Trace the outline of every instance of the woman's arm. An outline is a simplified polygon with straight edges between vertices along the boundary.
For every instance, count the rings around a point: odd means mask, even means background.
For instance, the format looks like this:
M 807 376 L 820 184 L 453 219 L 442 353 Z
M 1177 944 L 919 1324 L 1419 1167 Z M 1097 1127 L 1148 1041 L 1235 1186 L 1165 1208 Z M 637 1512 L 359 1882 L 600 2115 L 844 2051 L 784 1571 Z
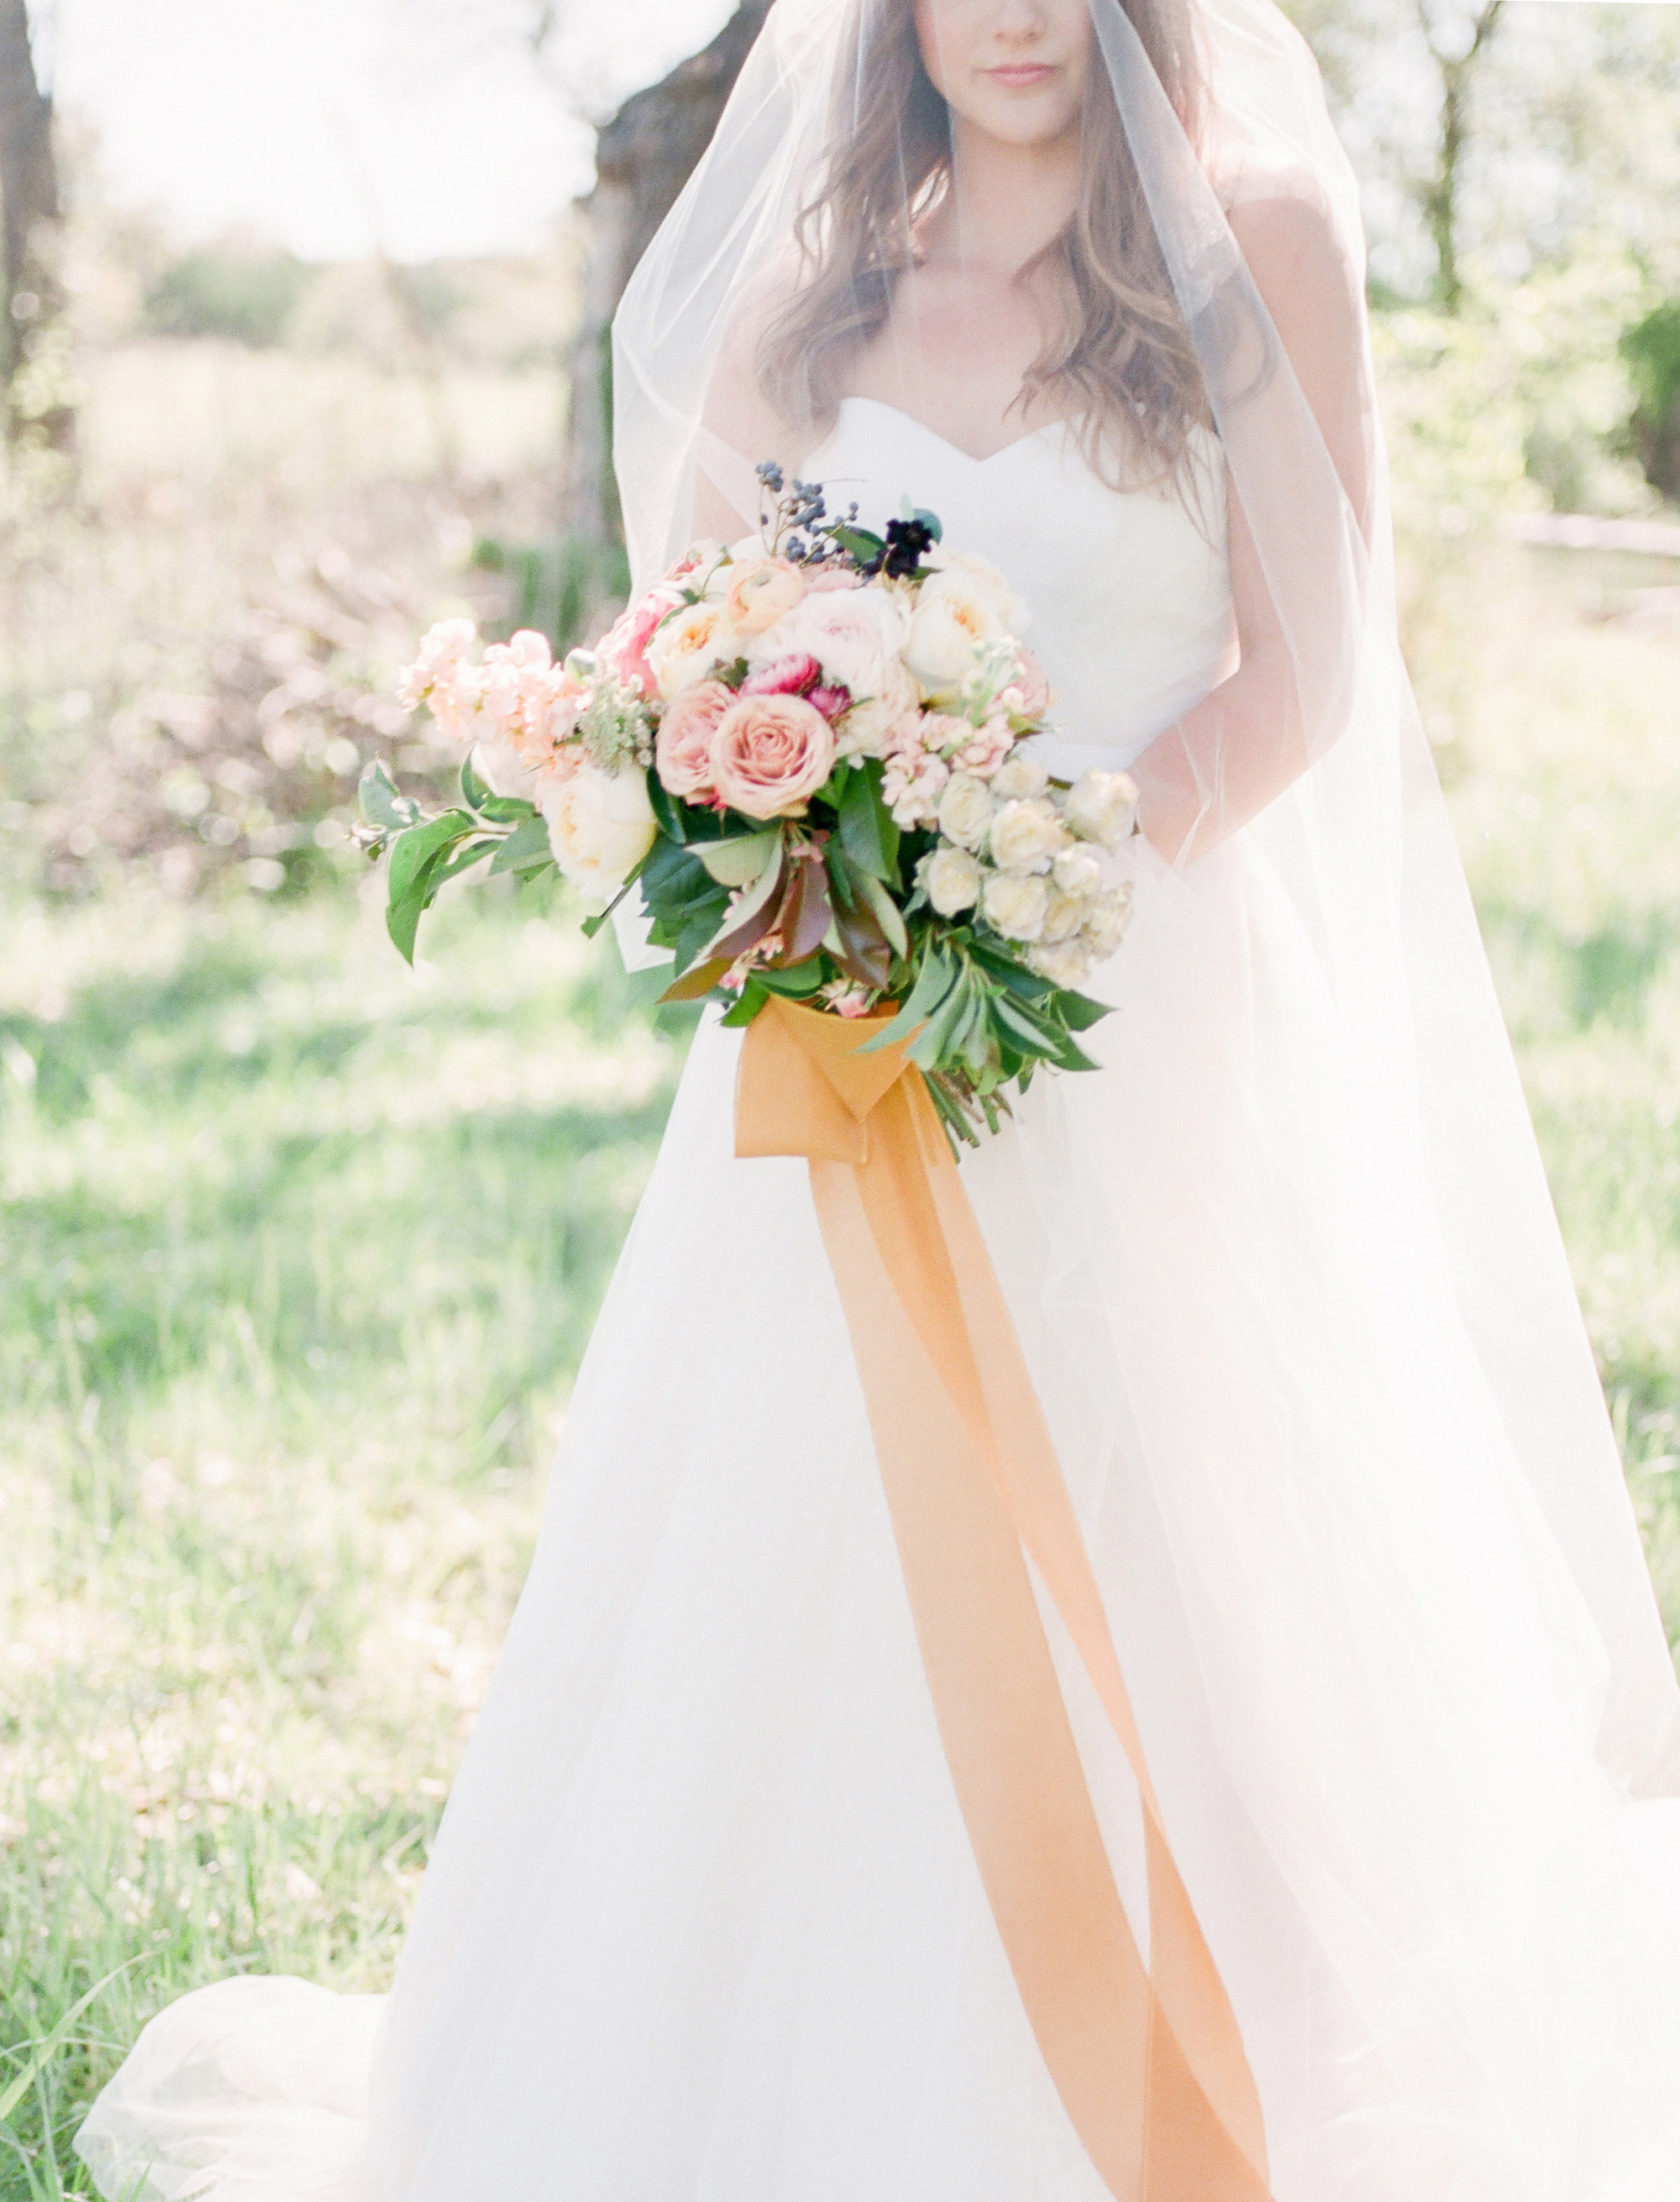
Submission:
M 1130 768 L 1140 788 L 1140 827 L 1169 863 L 1206 852 L 1250 820 L 1304 771 L 1320 745 L 1323 729 L 1307 727 L 1293 661 L 1240 499 L 1228 487 L 1228 547 L 1240 658 L 1237 669 L 1188 714 L 1153 741 Z M 1368 530 L 1370 422 L 1360 299 L 1328 219 L 1310 203 L 1283 197 L 1237 207 L 1230 221 L 1362 532 Z M 1332 623 L 1342 615 L 1335 603 L 1326 603 L 1321 617 Z

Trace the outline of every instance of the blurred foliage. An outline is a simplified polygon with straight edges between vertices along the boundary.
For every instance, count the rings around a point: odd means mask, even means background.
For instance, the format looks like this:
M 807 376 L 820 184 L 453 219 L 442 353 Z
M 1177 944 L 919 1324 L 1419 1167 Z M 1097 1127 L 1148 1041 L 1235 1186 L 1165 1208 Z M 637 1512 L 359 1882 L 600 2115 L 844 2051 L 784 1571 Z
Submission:
M 1636 402 L 1629 423 L 1628 439 L 1648 479 L 1670 498 L 1680 499 L 1680 298 L 1664 301 L 1622 333 L 1618 349 L 1634 382 Z
M 144 291 L 142 310 L 144 327 L 153 335 L 189 337 L 223 337 L 255 346 L 273 346 L 284 341 L 294 313 L 314 275 L 307 264 L 287 252 L 203 247 L 173 258 L 160 270 Z

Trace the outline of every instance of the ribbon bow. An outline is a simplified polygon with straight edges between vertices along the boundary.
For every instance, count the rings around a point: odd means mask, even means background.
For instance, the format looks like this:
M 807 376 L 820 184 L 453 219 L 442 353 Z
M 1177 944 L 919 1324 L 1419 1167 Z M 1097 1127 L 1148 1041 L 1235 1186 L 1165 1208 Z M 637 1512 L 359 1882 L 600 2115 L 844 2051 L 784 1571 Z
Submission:
M 986 1247 L 924 1082 L 898 1045 L 860 1054 L 890 1013 L 846 1021 L 773 996 L 746 1031 L 736 1097 L 737 1155 L 807 1157 L 816 1209 L 854 1346 L 937 1722 L 982 1878 L 1028 2017 L 1064 2106 L 1115 2202 L 1270 2202 L 1262 2112 L 1234 2014 L 1170 1850 L 1096 1578 Z M 1030 1556 L 1127 1755 L 1143 1804 L 1152 1966 L 1144 1966 L 1113 1876 L 1031 1581 Z

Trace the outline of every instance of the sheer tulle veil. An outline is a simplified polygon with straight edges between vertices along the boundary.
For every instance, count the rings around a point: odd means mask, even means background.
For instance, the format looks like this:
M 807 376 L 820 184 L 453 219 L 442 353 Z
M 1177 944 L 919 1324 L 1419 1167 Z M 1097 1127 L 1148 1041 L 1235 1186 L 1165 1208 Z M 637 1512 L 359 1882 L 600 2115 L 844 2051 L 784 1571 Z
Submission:
M 1184 14 L 1129 13 L 1115 0 L 1089 0 L 1102 68 L 1090 98 L 1110 97 L 1153 233 L 1148 242 L 1193 349 L 1239 518 L 1269 602 L 1268 677 L 1219 692 L 1171 737 L 1190 810 L 1177 866 L 1185 880 L 1239 834 L 1310 954 L 1340 1122 L 1413 1238 L 1413 1251 L 1454 1303 L 1463 1385 L 1519 1460 L 1589 1616 L 1600 1669 L 1595 1720 L 1601 1761 L 1635 1795 L 1680 1787 L 1680 1701 L 1548 1189 L 1396 632 L 1384 451 L 1363 312 L 1364 249 L 1356 184 L 1330 125 L 1311 53 L 1271 0 L 1199 0 Z M 744 405 L 724 387 L 757 377 L 765 327 L 823 257 L 820 207 L 829 167 L 855 121 L 872 41 L 889 38 L 909 0 L 778 0 L 705 158 L 634 276 L 614 328 L 615 458 L 634 574 L 643 583 L 688 542 L 701 509 L 757 517 L 754 463 L 771 456 L 796 466 L 822 430 Z M 903 143 L 886 145 L 874 183 L 876 258 L 831 287 L 837 321 L 879 319 L 884 238 L 912 239 L 923 164 Z M 1147 44 L 1190 51 L 1201 96 L 1187 114 L 1172 98 Z M 937 372 L 895 319 L 898 381 L 908 391 Z

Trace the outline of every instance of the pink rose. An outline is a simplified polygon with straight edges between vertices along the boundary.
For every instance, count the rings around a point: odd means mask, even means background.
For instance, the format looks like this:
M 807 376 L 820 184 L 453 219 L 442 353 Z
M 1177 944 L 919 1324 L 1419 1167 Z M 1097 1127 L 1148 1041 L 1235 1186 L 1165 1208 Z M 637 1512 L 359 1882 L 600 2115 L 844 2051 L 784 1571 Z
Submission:
M 653 696 L 658 686 L 645 655 L 647 646 L 661 621 L 682 599 L 675 592 L 656 587 L 641 600 L 627 608 L 597 645 L 597 656 L 625 682 L 638 682 L 644 695 Z
M 1016 675 L 1010 685 L 1020 699 L 1017 707 L 1019 715 L 1033 720 L 1040 719 L 1049 706 L 1051 695 L 1049 680 L 1041 665 L 1031 651 L 1024 648 L 1018 648 Z
M 711 747 L 712 775 L 717 795 L 725 804 L 757 819 L 800 814 L 804 810 L 808 798 L 825 783 L 834 763 L 835 739 L 828 721 L 809 703 L 796 696 L 779 694 L 737 699 L 718 723 Z
M 732 692 L 721 682 L 706 680 L 681 692 L 667 707 L 659 726 L 655 740 L 655 764 L 661 783 L 674 796 L 689 801 L 712 792 L 711 750 L 717 727 L 737 701 Z
M 807 694 L 820 682 L 823 669 L 816 658 L 805 652 L 793 652 L 773 659 L 749 674 L 741 684 L 740 694 Z
M 806 568 L 803 574 L 808 594 L 827 593 L 853 590 L 864 586 L 864 577 L 855 570 L 836 561 Z
M 806 592 L 806 584 L 799 570 L 785 559 L 764 558 L 744 564 L 731 581 L 725 598 L 725 610 L 731 626 L 738 634 L 753 635 L 764 632 L 800 603 Z

